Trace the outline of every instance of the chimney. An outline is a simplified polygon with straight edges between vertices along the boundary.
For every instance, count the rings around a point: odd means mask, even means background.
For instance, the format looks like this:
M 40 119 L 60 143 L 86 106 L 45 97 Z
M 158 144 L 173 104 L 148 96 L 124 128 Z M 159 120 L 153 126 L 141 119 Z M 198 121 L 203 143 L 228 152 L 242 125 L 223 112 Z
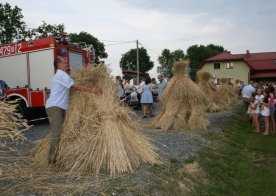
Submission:
M 250 54 L 249 50 L 246 50 L 246 57 L 249 58 L 250 56 Z

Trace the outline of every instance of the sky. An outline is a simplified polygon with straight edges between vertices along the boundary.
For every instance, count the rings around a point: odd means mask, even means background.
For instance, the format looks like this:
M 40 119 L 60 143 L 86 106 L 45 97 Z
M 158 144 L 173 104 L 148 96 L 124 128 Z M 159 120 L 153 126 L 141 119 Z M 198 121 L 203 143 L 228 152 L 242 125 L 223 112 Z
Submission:
M 119 63 L 122 54 L 126 53 L 128 50 L 136 47 L 134 40 L 139 40 L 142 46 L 147 49 L 148 53 L 155 64 L 154 68 L 149 72 L 152 78 L 157 76 L 156 67 L 159 65 L 157 59 L 163 49 L 167 48 L 173 51 L 181 48 L 184 52 L 192 45 L 199 44 L 206 45 L 212 43 L 222 46 L 233 54 L 244 53 L 248 50 L 251 52 L 267 52 L 276 51 L 276 0 L 156 0 L 44 0 L 10 0 L 6 1 L 0 0 L 1 4 L 7 2 L 14 6 L 16 5 L 22 9 L 23 19 L 29 28 L 34 28 L 39 26 L 44 21 L 49 24 L 64 24 L 68 33 L 78 33 L 82 31 L 88 32 L 97 38 L 105 44 L 105 48 L 108 54 L 108 58 L 103 60 L 112 68 L 112 75 L 122 75 L 120 70 Z M 113 41 L 132 41 L 134 42 L 118 45 L 109 45 L 117 42 Z

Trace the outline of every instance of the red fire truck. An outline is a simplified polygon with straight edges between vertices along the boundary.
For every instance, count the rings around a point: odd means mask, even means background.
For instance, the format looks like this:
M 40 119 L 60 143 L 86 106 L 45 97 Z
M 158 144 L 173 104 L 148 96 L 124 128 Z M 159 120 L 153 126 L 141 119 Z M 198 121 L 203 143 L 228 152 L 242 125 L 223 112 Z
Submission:
M 50 92 L 51 81 L 55 71 L 53 64 L 55 58 L 62 58 L 69 64 L 70 70 L 70 74 L 73 75 L 76 70 L 82 67 L 82 66 L 91 62 L 93 58 L 93 46 L 86 47 L 82 47 L 78 44 L 70 44 L 63 40 L 58 40 L 53 37 L 48 37 L 6 45 L 0 45 L 0 80 L 4 81 L 8 84 L 9 88 L 5 93 L 8 98 L 12 99 L 21 98 L 20 104 L 24 114 L 27 118 L 29 110 L 37 108 L 43 108 L 45 105 Z

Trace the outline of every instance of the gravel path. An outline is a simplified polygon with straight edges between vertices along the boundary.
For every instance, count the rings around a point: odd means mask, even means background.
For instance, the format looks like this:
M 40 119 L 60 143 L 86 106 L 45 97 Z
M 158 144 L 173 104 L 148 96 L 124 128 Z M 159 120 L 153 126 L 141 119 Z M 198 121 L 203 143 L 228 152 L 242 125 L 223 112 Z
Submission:
M 168 131 L 164 131 L 152 128 L 150 124 L 153 118 L 149 118 L 145 119 L 141 118 L 142 115 L 142 110 L 135 111 L 137 115 L 137 117 L 141 119 L 141 123 L 143 126 L 143 130 L 146 135 L 159 149 L 159 153 L 162 157 L 166 159 L 170 159 L 178 162 L 182 162 L 195 154 L 199 147 L 201 143 L 207 142 L 201 137 L 202 131 L 188 132 Z M 43 120 L 41 121 L 35 122 L 31 128 L 24 133 L 27 139 L 24 143 L 19 144 L 19 149 L 21 153 L 30 149 L 35 145 L 40 142 L 43 137 L 48 134 L 50 129 L 49 124 L 47 120 Z M 210 121 L 210 125 L 208 131 L 220 131 L 220 125 L 227 120 L 231 113 L 230 111 L 226 111 L 217 113 L 207 114 Z M 155 114 L 159 107 L 158 103 L 154 103 L 154 112 Z
M 183 163 L 183 162 L 196 154 L 201 145 L 207 142 L 202 136 L 203 131 L 186 132 L 170 131 L 164 131 L 155 129 L 150 126 L 150 124 L 153 118 L 142 119 L 142 111 L 140 110 L 136 111 L 137 116 L 135 117 L 140 118 L 143 132 L 152 142 L 158 149 L 158 153 L 165 164 L 161 168 L 157 168 L 158 172 L 163 173 L 163 168 L 172 163 Z M 104 180 L 99 183 L 92 182 L 92 179 L 88 179 L 93 183 L 83 192 L 88 195 L 93 195 L 94 190 L 95 195 L 104 190 L 116 190 L 116 186 L 122 186 L 131 189 L 139 189 L 140 194 L 144 192 L 143 187 L 153 186 L 158 193 L 158 183 L 155 179 L 160 178 L 152 170 L 157 171 L 150 166 L 141 166 L 135 170 L 135 171 L 132 175 L 127 174 L 123 177 L 112 180 Z M 49 133 L 49 124 L 47 120 L 35 122 L 31 128 L 25 132 L 26 142 L 16 144 L 18 151 L 21 155 L 25 155 L 31 149 L 40 142 L 43 137 Z M 231 109 L 230 111 L 208 114 L 210 125 L 207 131 L 216 132 L 220 130 L 220 125 L 228 119 L 231 114 Z M 76 186 L 77 181 L 70 182 L 64 179 L 59 179 L 53 184 L 59 184 L 63 185 L 67 183 L 71 183 Z M 0 191 L 5 189 L 7 181 L 0 181 Z M 31 188 L 20 193 L 32 194 L 33 189 Z M 154 103 L 154 114 L 158 109 L 158 104 Z M 8 154 L 11 156 L 18 156 L 16 152 Z M 39 191 L 32 195 L 41 194 Z M 16 146 L 12 142 L 9 146 Z M 16 186 L 16 183 L 12 183 Z M 69 192 L 65 192 L 66 195 Z M 59 191 L 54 189 L 52 190 Z

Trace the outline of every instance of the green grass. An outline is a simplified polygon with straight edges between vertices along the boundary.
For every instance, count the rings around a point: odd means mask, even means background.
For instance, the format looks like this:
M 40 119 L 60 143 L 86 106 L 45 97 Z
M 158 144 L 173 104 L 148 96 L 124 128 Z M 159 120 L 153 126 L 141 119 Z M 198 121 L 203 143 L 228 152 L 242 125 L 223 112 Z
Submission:
M 214 133 L 209 132 L 204 136 L 211 141 L 211 145 L 207 147 L 203 147 L 200 151 L 198 157 L 195 158 L 199 163 L 205 172 L 204 184 L 202 179 L 197 181 L 193 194 L 196 195 L 276 195 L 276 135 L 264 136 L 260 133 L 255 133 L 249 122 L 245 120 L 244 116 L 245 112 L 243 108 L 237 108 L 229 121 L 222 126 L 223 131 Z

